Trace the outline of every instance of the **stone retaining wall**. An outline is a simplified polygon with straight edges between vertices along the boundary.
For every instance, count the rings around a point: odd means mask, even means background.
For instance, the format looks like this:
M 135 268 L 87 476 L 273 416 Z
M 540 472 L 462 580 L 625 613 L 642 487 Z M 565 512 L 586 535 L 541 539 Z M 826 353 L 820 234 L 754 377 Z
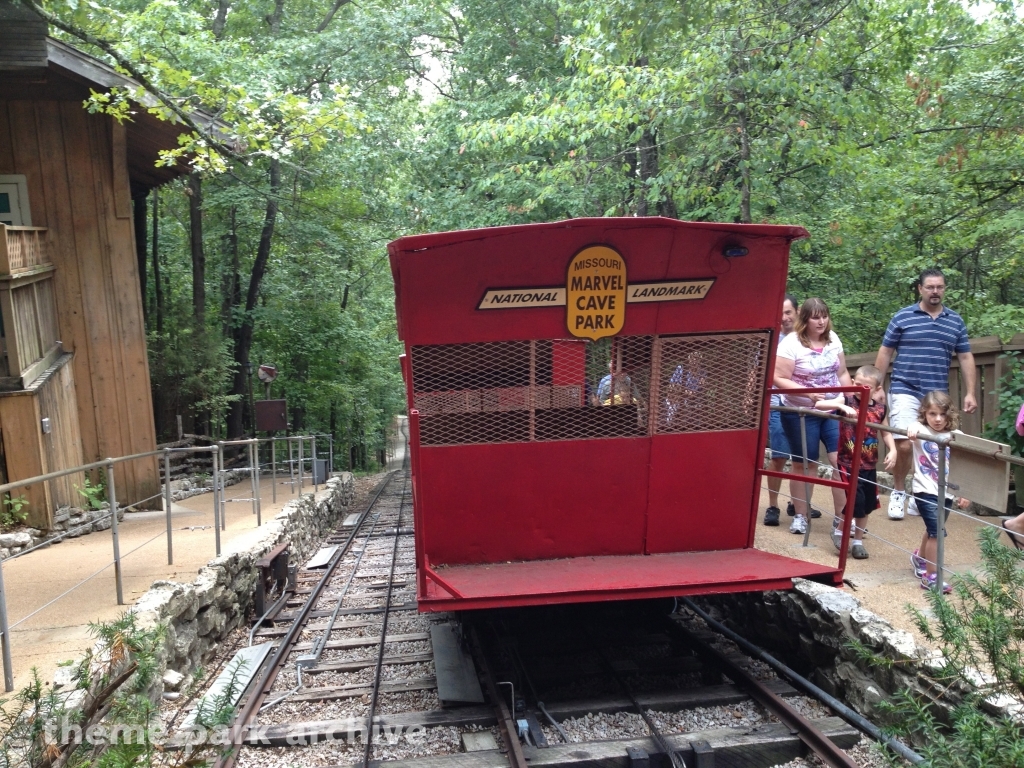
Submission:
M 930 676 L 940 658 L 938 652 L 918 644 L 912 633 L 894 628 L 888 621 L 865 609 L 849 592 L 813 582 L 798 579 L 790 592 L 740 593 L 697 598 L 696 602 L 712 616 L 855 709 L 873 722 L 885 722 L 885 716 L 877 705 L 899 691 L 910 690 L 934 702 L 940 712 L 956 705 L 964 692 L 942 688 Z M 861 659 L 850 644 L 854 639 L 891 664 L 873 665 Z
M 291 543 L 290 562 L 304 562 L 317 548 L 325 535 L 335 529 L 354 499 L 354 480 L 349 472 L 328 479 L 325 490 L 315 496 L 307 494 L 288 503 L 284 510 L 260 527 L 228 542 L 220 556 L 201 568 L 195 581 L 186 583 L 157 580 L 132 608 L 142 628 L 164 623 L 167 628 L 164 667 L 188 678 L 218 644 L 237 628 L 245 624 L 251 609 L 256 578 L 255 562 L 283 541 Z

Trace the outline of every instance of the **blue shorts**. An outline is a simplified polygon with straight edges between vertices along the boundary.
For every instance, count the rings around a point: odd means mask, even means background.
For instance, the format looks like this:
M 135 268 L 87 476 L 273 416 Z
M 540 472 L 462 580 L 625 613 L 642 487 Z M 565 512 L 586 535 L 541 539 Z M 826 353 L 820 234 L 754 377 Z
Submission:
M 816 462 L 819 458 L 819 443 L 824 443 L 827 453 L 834 453 L 838 451 L 839 433 L 839 422 L 833 419 L 813 416 L 806 416 L 806 425 L 807 459 Z M 798 413 L 780 413 L 782 420 L 782 425 L 789 443 L 794 462 L 803 460 L 801 436 L 801 418 Z
M 934 494 L 916 493 L 913 495 L 916 502 L 917 510 L 924 521 L 927 529 L 927 534 L 929 538 L 937 538 L 938 523 L 937 520 L 937 496 Z M 949 511 L 952 506 L 953 499 L 948 497 L 945 500 L 946 511 L 945 511 L 943 523 L 948 519 Z M 948 535 L 943 529 L 944 536 Z
M 770 411 L 769 424 L 769 447 L 771 450 L 770 459 L 789 458 L 791 452 L 789 442 L 783 428 L 781 419 L 782 413 L 778 411 Z

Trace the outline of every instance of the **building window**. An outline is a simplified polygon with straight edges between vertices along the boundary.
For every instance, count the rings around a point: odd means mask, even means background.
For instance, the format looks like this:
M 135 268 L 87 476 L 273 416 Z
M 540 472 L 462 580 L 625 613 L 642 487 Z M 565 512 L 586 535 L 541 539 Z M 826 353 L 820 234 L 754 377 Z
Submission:
M 26 179 L 25 175 L 0 175 L 0 223 L 12 226 L 31 226 L 31 218 Z

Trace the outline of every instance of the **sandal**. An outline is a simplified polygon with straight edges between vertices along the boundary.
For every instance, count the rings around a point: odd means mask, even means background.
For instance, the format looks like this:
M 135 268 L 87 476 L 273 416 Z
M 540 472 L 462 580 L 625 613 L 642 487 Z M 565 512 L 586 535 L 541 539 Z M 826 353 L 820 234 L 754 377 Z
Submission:
M 1004 530 L 1017 550 L 1024 551 L 1024 534 L 1016 534 L 1006 527 L 1006 520 L 1002 520 L 1001 526 Z M 1018 540 L 1017 536 L 1020 536 L 1022 540 Z

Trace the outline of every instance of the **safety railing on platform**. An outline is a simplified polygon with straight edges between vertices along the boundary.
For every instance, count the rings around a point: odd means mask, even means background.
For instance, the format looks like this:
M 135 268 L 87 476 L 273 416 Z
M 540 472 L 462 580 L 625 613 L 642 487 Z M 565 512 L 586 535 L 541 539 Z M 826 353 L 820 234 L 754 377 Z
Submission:
M 830 487 L 846 487 L 847 499 L 841 524 L 843 533 L 840 549 L 840 567 L 844 567 L 852 528 L 856 484 L 858 480 L 860 451 L 864 433 L 869 429 L 907 437 L 907 430 L 873 422 L 864 427 L 865 409 L 861 408 L 857 420 L 836 413 L 809 408 L 771 405 L 769 410 L 795 414 L 800 416 L 802 458 L 786 453 L 787 459 L 800 459 L 806 473 L 802 476 L 765 469 L 762 462 L 758 473 L 764 477 L 777 477 Z M 831 480 L 831 474 L 838 469 L 829 463 L 807 459 L 807 442 L 806 419 L 810 416 L 829 419 L 853 425 L 857 428 L 857 440 L 854 452 L 855 466 L 851 469 L 849 482 Z M 1009 446 L 961 434 L 935 435 L 925 428 L 918 433 L 918 438 L 937 444 L 941 448 L 937 452 L 937 499 L 946 499 L 947 490 L 961 490 L 948 481 L 947 452 L 951 445 L 956 451 L 982 459 L 1017 466 L 1024 466 L 1024 458 L 1009 454 Z M 865 534 L 908 555 L 917 556 L 922 563 L 934 565 L 936 571 L 935 590 L 943 590 L 943 573 L 952 573 L 945 563 L 945 545 L 943 532 L 949 515 L 953 514 L 1001 531 L 1008 530 L 958 509 L 955 504 L 947 509 L 938 526 L 940 535 L 936 536 L 936 556 L 934 562 L 864 529 Z M 802 545 L 808 547 L 812 524 L 810 492 L 802 500 L 807 504 L 806 528 Z M 772 394 L 801 394 L 827 391 L 823 389 L 807 390 L 771 390 Z M 893 492 L 895 488 L 874 482 L 880 492 Z M 994 493 L 1008 493 L 1005 481 L 1002 488 L 994 488 Z M 818 477 L 819 468 L 825 469 L 829 477 Z M 816 468 L 813 476 L 806 475 L 811 464 Z M 783 493 L 780 487 L 778 495 L 792 499 L 793 495 Z M 845 391 L 851 388 L 838 388 L 828 392 Z M 867 403 L 868 397 L 862 396 L 861 403 Z M 908 500 L 914 495 L 908 492 Z
M 808 474 L 809 467 L 806 422 L 807 413 L 800 413 L 800 422 L 802 446 L 802 475 L 794 475 L 766 469 L 760 465 L 755 469 L 761 476 L 786 478 L 801 483 L 805 494 L 805 501 L 808 512 L 807 520 L 810 521 L 811 491 L 809 485 L 814 484 L 843 489 L 847 492 L 844 516 L 847 522 L 844 526 L 843 541 L 840 551 L 839 567 L 844 570 L 847 555 L 849 532 L 849 524 L 854 512 L 857 482 L 861 460 L 861 448 L 864 440 L 868 401 L 868 390 L 863 387 L 852 386 L 829 390 L 818 388 L 786 389 L 786 394 L 793 395 L 828 394 L 835 392 L 861 395 L 861 406 L 858 410 L 858 417 L 855 423 L 855 441 L 853 455 L 853 464 L 848 481 L 837 481 L 831 478 L 826 479 Z M 809 524 L 804 531 L 804 547 L 808 546 L 811 528 Z M 823 412 L 807 409 L 799 409 L 815 415 Z M 771 394 L 778 394 L 782 390 L 772 390 Z
M 0 498 L 11 492 L 35 484 L 82 472 L 105 472 L 107 508 L 106 513 L 0 561 L 0 648 L 3 663 L 5 692 L 13 691 L 14 681 L 10 631 L 114 566 L 117 605 L 124 605 L 122 560 L 162 536 L 166 537 L 168 565 L 173 565 L 173 489 L 172 458 L 209 452 L 211 458 L 213 505 L 213 522 L 216 557 L 221 555 L 221 531 L 226 529 L 226 504 L 233 502 L 250 502 L 257 527 L 262 524 L 262 501 L 259 448 L 265 444 L 269 453 L 272 482 L 272 504 L 277 502 L 278 467 L 276 452 L 278 443 L 284 441 L 288 446 L 287 475 L 292 494 L 302 495 L 308 472 L 315 494 L 333 470 L 333 437 L 329 435 L 303 435 L 296 436 L 220 441 L 208 446 L 178 446 L 103 460 L 0 485 Z M 110 522 L 112 560 L 90 575 L 12 624 L 8 622 L 4 567 L 8 561 L 19 558 L 105 523 Z M 114 467 L 118 464 L 162 456 L 163 481 L 161 492 L 119 507 L 136 507 L 161 497 L 165 512 L 165 530 L 143 542 L 127 553 L 121 554 L 119 510 Z M 225 476 L 228 471 L 249 473 L 249 496 L 228 497 Z M 243 448 L 247 455 L 247 464 L 229 469 L 225 466 L 227 455 Z M 328 444 L 328 459 L 319 459 L 317 437 Z M 309 443 L 309 453 L 304 455 L 305 443 Z

